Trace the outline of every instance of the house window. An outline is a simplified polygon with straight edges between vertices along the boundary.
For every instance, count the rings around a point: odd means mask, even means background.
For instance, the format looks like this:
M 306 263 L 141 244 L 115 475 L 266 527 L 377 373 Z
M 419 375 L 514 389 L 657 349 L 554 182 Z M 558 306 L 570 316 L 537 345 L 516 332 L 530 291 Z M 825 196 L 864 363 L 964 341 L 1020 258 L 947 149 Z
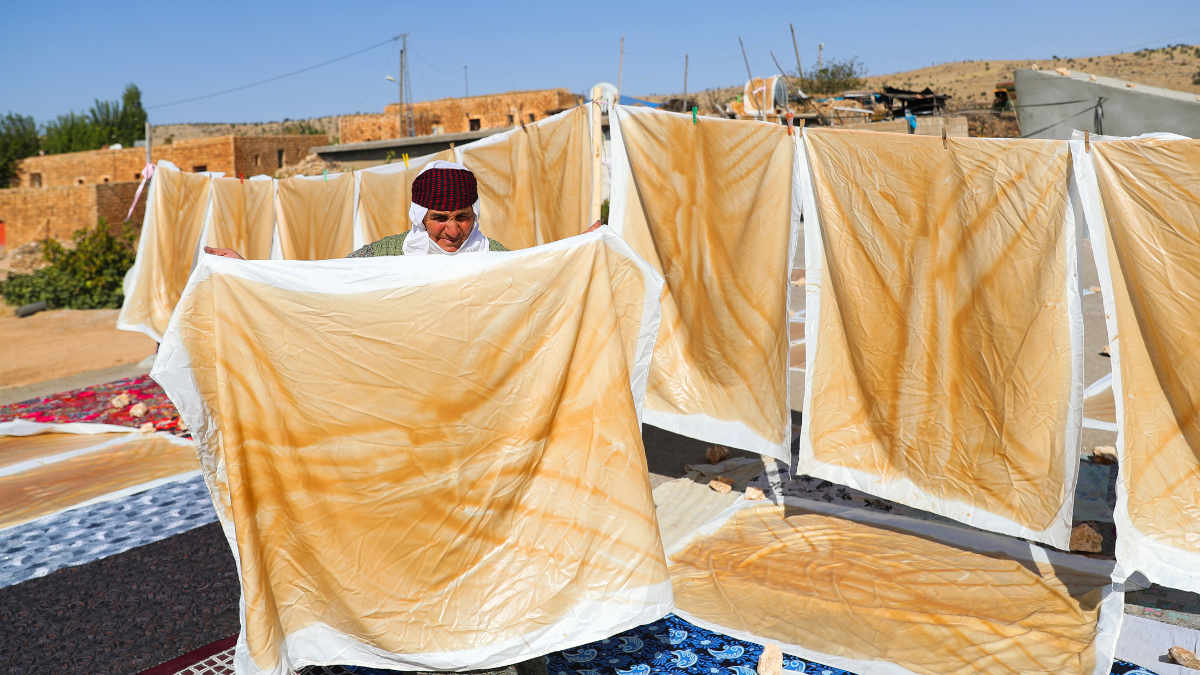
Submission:
M 481 120 L 476 118 L 477 119 L 469 119 L 469 129 L 472 131 L 477 131 L 481 129 Z
M 531 123 L 535 122 L 535 114 L 533 113 L 528 114 L 529 122 Z
M 102 178 L 104 183 L 108 183 L 110 179 L 108 179 L 110 178 L 106 176 Z
M 284 150 L 280 148 L 277 152 L 277 163 L 279 168 L 282 168 L 284 165 Z
M 77 184 L 79 185 L 83 185 L 84 183 L 84 179 L 82 178 L 78 178 L 77 180 Z
M 508 114 L 507 118 L 507 122 L 508 126 L 513 126 L 514 124 L 514 115 L 512 114 Z
M 139 173 L 135 173 L 134 178 L 134 180 L 140 180 L 141 178 L 141 174 Z
M 42 187 L 42 173 L 30 173 L 30 187 Z
M 193 166 L 193 171 L 194 173 L 198 173 L 207 171 L 207 169 L 206 165 L 195 165 L 197 166 Z

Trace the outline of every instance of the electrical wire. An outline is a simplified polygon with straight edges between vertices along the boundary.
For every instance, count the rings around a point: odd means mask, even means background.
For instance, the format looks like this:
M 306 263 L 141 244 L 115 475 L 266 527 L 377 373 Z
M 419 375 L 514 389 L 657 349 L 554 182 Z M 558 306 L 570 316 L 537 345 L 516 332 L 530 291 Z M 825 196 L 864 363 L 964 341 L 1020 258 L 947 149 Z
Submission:
M 398 35 L 387 40 L 336 58 L 311 66 L 260 81 L 213 93 L 162 104 L 147 106 L 145 110 L 152 110 L 211 98 L 251 88 L 306 72 L 341 61 L 399 40 L 401 36 Z

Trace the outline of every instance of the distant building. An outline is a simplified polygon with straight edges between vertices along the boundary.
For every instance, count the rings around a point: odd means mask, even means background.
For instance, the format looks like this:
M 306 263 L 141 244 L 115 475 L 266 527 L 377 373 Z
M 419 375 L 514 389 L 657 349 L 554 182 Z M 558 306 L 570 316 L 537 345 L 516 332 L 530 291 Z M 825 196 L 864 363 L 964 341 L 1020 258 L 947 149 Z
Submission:
M 263 174 L 271 175 L 285 164 L 295 164 L 305 157 L 312 147 L 324 145 L 329 141 L 325 135 L 249 136 L 227 136 L 179 141 L 173 143 L 152 145 L 152 156 L 155 161 L 164 159 L 189 172 L 215 171 L 233 177 L 240 175 L 247 177 Z M 51 187 L 140 180 L 145 161 L 145 148 L 108 149 L 30 157 L 20 161 L 18 168 L 18 187 Z
M 513 92 L 460 98 L 451 98 L 413 103 L 412 110 L 416 136 L 451 134 L 512 127 L 537 121 L 580 104 L 583 98 L 563 88 Z M 399 103 L 386 105 L 384 114 L 372 114 L 344 116 L 339 119 L 340 141 L 343 144 L 395 139 L 400 137 Z
M 0 190 L 0 221 L 3 225 L 5 246 L 11 248 L 46 238 L 66 239 L 79 229 L 94 226 L 101 216 L 112 225 L 121 222 L 128 211 L 145 165 L 145 148 L 110 149 L 29 157 L 19 162 L 17 169 L 17 181 L 14 187 Z M 168 144 L 152 145 L 152 159 L 171 161 L 184 172 L 221 172 L 230 177 L 274 174 L 285 164 L 296 164 L 310 153 L 311 148 L 327 144 L 326 135 L 287 135 L 283 136 L 227 136 L 179 141 Z M 140 226 L 146 197 L 144 193 L 130 221 Z

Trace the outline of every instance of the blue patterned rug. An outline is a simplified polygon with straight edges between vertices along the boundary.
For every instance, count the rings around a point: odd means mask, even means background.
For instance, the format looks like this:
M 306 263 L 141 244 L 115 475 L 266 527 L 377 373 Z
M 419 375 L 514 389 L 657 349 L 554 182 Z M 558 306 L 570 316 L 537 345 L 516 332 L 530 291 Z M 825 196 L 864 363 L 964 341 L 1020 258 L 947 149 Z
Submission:
M 756 675 L 757 664 L 763 649 L 761 645 L 742 641 L 698 627 L 670 613 L 659 621 L 632 629 L 616 636 L 577 648 L 547 655 L 548 675 L 648 675 L 655 673 L 710 675 Z M 856 675 L 847 671 L 783 654 L 783 668 L 787 670 L 808 675 Z M 1150 671 L 1130 663 L 1116 661 L 1111 670 L 1112 675 L 1156 675 Z M 344 667 L 345 671 L 359 675 L 397 675 L 390 671 L 360 667 Z

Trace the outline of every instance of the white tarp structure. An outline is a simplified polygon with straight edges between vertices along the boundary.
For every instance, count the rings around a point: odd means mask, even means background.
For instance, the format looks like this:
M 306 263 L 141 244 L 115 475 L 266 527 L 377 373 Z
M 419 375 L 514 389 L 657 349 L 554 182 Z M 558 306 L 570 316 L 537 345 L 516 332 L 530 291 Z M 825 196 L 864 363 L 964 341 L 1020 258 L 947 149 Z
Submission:
M 694 124 L 692 116 L 618 105 L 611 115 L 613 167 L 610 225 L 666 278 L 662 301 L 663 319 L 648 388 L 644 420 L 658 427 L 693 438 L 747 450 L 788 461 L 792 419 L 788 402 L 788 295 L 791 258 L 799 234 L 801 193 L 796 162 L 796 140 L 783 126 L 758 122 L 703 118 Z
M 1072 140 L 1076 186 L 1091 238 L 1103 293 L 1113 371 L 1111 384 L 1115 414 L 1120 472 L 1117 487 L 1117 560 L 1126 573 L 1142 572 L 1151 582 L 1200 593 L 1200 351 L 1197 347 L 1200 318 L 1200 141 L 1162 133 L 1131 139 L 1090 138 Z
M 661 277 L 608 228 L 598 232 L 519 252 L 323 261 L 311 263 L 238 261 L 206 255 L 187 285 L 152 372 L 193 429 L 206 482 L 240 571 L 243 596 L 235 665 L 238 674 L 288 672 L 308 664 L 344 664 L 403 669 L 456 670 L 496 667 L 603 638 L 667 614 L 671 595 L 641 439 L 641 408 L 659 321 Z
M 943 139 L 859 131 L 805 131 L 805 143 L 806 366 L 805 414 L 797 471 L 990 530 L 1068 548 L 1080 445 L 1083 378 L 1082 320 L 1075 224 L 1068 197 L 1069 152 L 1065 142 L 997 139 Z

